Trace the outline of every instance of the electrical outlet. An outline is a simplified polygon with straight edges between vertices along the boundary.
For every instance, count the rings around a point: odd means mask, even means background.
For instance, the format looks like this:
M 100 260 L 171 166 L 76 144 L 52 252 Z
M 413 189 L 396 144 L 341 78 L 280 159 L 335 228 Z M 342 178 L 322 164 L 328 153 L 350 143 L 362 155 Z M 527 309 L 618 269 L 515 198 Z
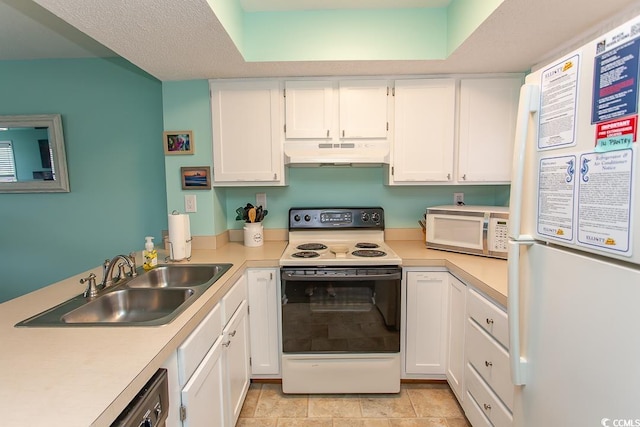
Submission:
M 263 209 L 267 209 L 267 202 L 266 193 L 256 193 L 256 206 L 262 206 Z
M 197 206 L 196 195 L 185 195 L 184 198 L 185 208 L 185 212 L 189 212 L 193 213 L 197 212 Z
M 454 205 L 464 205 L 464 193 L 454 193 Z

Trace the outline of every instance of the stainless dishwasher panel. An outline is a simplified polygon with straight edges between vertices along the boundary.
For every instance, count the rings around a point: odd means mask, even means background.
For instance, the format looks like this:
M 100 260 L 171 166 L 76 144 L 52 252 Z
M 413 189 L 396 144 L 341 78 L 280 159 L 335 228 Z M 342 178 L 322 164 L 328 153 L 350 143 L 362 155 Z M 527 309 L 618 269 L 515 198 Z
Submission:
M 169 407 L 167 369 L 159 369 L 118 417 L 110 427 L 139 427 L 143 426 L 156 427 L 164 427 L 167 417 Z

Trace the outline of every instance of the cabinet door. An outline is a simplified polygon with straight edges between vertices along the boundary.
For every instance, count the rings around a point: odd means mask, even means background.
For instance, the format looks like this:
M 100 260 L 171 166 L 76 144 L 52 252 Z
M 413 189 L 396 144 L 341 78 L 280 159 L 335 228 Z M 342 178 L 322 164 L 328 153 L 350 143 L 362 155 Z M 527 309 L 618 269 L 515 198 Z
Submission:
M 277 269 L 256 269 L 247 271 L 249 296 L 249 320 L 251 359 L 251 369 L 252 375 L 280 375 L 280 361 L 278 325 L 279 312 L 280 306 L 278 298 Z
M 447 314 L 448 284 L 449 272 L 431 272 L 409 271 L 406 275 L 406 343 L 405 366 L 407 374 L 445 374 L 447 334 Z
M 248 327 L 247 304 L 244 300 L 223 331 L 223 341 L 222 345 L 224 346 L 223 357 L 226 379 L 228 403 L 227 425 L 235 425 L 239 415 L 249 386 L 250 378 L 249 353 L 249 332 Z
M 459 142 L 458 177 L 458 182 L 510 182 L 514 138 L 519 92 L 522 82 L 522 77 L 504 78 L 466 79 L 461 80 L 460 97 Z
M 427 182 L 449 182 L 453 180 L 455 109 L 455 79 L 422 79 L 420 80 L 399 80 L 395 82 L 394 138 L 392 153 L 392 164 L 390 184 L 417 184 Z
M 372 139 L 380 139 L 387 138 L 388 120 L 387 116 L 388 106 L 388 81 L 366 80 L 364 81 L 355 81 L 341 82 L 339 89 L 340 138 L 347 139 L 353 138 Z
M 252 183 L 283 184 L 283 157 L 279 135 L 281 122 L 280 113 L 279 83 L 275 81 L 259 81 L 255 82 L 211 82 L 213 138 L 214 183 Z
M 285 86 L 285 135 L 287 139 L 331 139 L 335 131 L 333 127 L 333 96 L 334 90 L 332 81 L 286 81 Z
M 223 383 L 224 379 L 221 356 L 222 352 L 222 337 L 219 337 L 182 390 L 181 397 L 184 414 L 183 427 L 196 427 L 208 425 L 215 426 L 225 426 L 225 400 Z
M 450 386 L 458 398 L 459 402 L 463 402 L 464 397 L 463 386 L 464 372 L 465 368 L 464 363 L 465 322 L 466 314 L 466 286 L 456 278 L 450 275 L 448 289 L 449 310 L 448 317 L 448 347 L 446 369 L 446 376 Z

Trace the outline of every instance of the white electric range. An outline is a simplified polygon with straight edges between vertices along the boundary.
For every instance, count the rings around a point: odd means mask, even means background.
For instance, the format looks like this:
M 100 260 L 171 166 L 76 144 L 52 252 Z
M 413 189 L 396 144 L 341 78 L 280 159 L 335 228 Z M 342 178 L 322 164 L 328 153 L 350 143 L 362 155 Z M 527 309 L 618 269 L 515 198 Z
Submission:
M 281 273 L 283 353 L 282 364 L 282 383 L 284 393 L 394 393 L 400 390 L 400 353 L 401 259 L 384 241 L 384 211 L 381 207 L 341 208 L 292 208 L 289 212 L 289 243 L 280 259 Z
M 280 266 L 332 266 L 347 265 L 351 266 L 376 265 L 401 265 L 401 259 L 384 241 L 384 212 L 382 208 L 292 208 L 289 212 L 289 242 L 280 260 Z

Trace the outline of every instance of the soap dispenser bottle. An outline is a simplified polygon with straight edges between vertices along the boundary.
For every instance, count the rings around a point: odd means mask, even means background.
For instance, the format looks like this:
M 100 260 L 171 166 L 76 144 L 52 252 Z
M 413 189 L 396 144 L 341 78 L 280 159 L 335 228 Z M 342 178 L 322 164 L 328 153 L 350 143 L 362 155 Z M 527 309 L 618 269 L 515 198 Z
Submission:
M 145 271 L 151 270 L 157 266 L 158 259 L 157 256 L 157 251 L 154 247 L 153 241 L 154 237 L 150 236 L 146 236 L 145 239 L 146 240 L 145 245 L 145 249 L 143 252 L 143 256 L 144 260 L 143 267 Z

